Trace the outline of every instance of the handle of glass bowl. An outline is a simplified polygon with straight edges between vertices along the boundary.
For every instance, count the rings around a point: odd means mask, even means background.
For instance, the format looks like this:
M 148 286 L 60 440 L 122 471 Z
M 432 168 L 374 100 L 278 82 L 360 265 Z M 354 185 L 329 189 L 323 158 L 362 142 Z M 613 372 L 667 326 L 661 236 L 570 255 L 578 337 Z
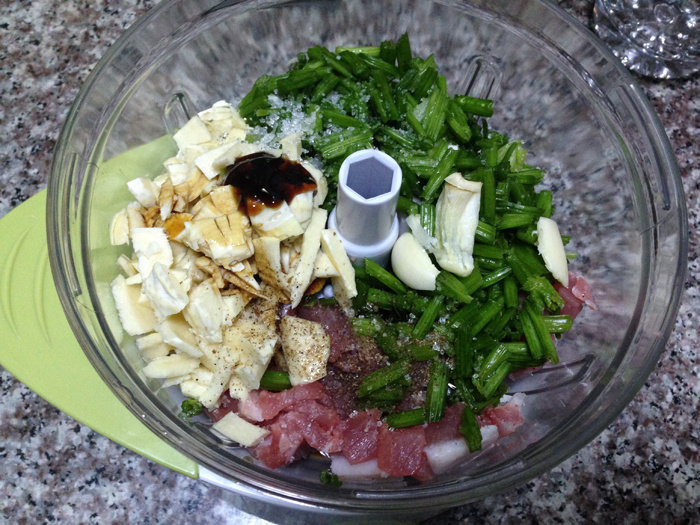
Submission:
M 19 380 L 44 399 L 81 423 L 131 450 L 173 470 L 194 478 L 198 478 L 198 465 L 167 444 L 152 432 L 118 400 L 93 368 L 74 337 L 65 317 L 55 289 L 49 265 L 45 223 L 46 192 L 42 191 L 12 211 L 0 221 L 0 244 L 4 256 L 0 260 L 0 336 L 3 342 L 0 352 L 0 364 Z

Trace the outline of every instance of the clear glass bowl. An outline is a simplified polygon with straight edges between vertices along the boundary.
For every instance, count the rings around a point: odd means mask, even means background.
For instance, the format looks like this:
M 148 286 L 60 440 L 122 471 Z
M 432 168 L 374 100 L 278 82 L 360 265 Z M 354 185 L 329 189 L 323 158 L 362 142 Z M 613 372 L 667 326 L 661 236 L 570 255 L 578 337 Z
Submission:
M 207 469 L 229 481 L 239 494 L 299 509 L 383 515 L 420 511 L 429 513 L 515 487 L 569 457 L 603 430 L 635 395 L 655 365 L 673 325 L 683 287 L 687 246 L 687 222 L 680 176 L 665 133 L 639 87 L 597 38 L 554 5 L 535 1 L 445 1 L 405 0 L 367 1 L 238 1 L 170 0 L 153 9 L 119 39 L 93 71 L 70 112 L 57 145 L 48 191 L 48 242 L 56 285 L 69 321 L 86 355 L 117 397 L 155 433 Z M 189 425 L 178 419 L 178 397 L 140 374 L 143 364 L 132 340 L 121 332 L 108 286 L 118 271 L 115 261 L 120 250 L 109 245 L 108 224 L 113 214 L 131 199 L 124 182 L 142 174 L 159 175 L 162 163 L 175 149 L 168 136 L 191 113 L 222 99 L 237 102 L 261 73 L 280 73 L 298 52 L 314 45 L 371 44 L 398 37 L 407 30 L 416 55 L 434 54 L 452 93 L 488 94 L 497 101 L 492 126 L 524 141 L 533 164 L 547 168 L 546 184 L 554 193 L 557 222 L 574 240 L 571 248 L 581 255 L 572 267 L 590 282 L 599 309 L 584 311 L 557 347 L 565 364 L 558 373 L 531 377 L 524 413 L 526 424 L 516 433 L 432 481 L 418 485 L 399 480 L 370 483 L 348 483 L 339 489 L 321 485 L 317 473 L 326 466 L 321 457 L 275 471 L 253 464 L 244 450 L 222 444 L 200 425 Z M 119 155 L 142 145 L 138 161 Z

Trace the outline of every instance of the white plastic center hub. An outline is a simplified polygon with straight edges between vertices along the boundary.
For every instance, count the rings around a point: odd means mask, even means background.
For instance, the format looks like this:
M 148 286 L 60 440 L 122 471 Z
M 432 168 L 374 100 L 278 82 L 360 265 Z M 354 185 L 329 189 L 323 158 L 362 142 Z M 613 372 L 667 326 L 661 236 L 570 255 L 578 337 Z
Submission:
M 379 150 L 365 149 L 354 153 L 347 157 L 341 166 L 339 173 L 337 205 L 329 217 L 329 227 L 337 231 L 350 258 L 369 258 L 380 264 L 386 264 L 394 243 L 398 237 L 399 228 L 396 209 L 402 178 L 401 169 L 393 158 Z

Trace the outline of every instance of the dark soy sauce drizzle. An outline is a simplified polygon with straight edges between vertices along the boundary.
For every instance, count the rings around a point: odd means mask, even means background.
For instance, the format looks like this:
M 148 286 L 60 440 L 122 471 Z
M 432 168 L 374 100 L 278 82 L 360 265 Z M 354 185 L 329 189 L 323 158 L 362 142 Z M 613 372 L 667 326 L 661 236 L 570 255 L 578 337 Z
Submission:
M 241 157 L 233 164 L 225 168 L 226 177 L 225 184 L 233 186 L 235 191 L 241 202 L 241 207 L 245 206 L 248 215 L 253 216 L 259 213 L 265 208 L 277 208 L 284 202 L 289 203 L 297 195 L 317 188 L 315 181 L 306 169 L 298 162 L 292 161 L 284 157 L 277 157 L 265 152 L 259 152 Z

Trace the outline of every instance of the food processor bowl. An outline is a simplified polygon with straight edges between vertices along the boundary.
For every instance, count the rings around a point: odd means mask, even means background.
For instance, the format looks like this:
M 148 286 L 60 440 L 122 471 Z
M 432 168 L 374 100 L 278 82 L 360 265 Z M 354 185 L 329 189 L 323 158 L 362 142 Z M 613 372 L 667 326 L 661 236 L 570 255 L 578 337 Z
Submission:
M 657 361 L 673 325 L 683 287 L 687 246 L 687 223 L 680 175 L 664 131 L 638 85 L 593 34 L 551 3 L 527 0 L 476 1 L 376 0 L 236 1 L 172 0 L 155 7 L 120 38 L 92 72 L 69 113 L 57 145 L 48 188 L 47 223 L 51 269 L 67 319 L 90 362 L 121 402 L 158 436 L 198 463 L 210 478 L 246 497 L 296 509 L 348 515 L 394 516 L 433 512 L 514 488 L 574 454 L 614 420 L 641 387 Z M 489 125 L 522 142 L 529 152 L 528 163 L 546 169 L 544 185 L 554 193 L 555 217 L 562 231 L 573 239 L 567 249 L 579 254 L 570 267 L 589 281 L 598 308 L 585 310 L 557 345 L 562 364 L 545 373 L 532 373 L 513 387 L 528 392 L 523 409 L 525 423 L 518 431 L 424 484 L 400 479 L 348 482 L 337 488 L 321 484 L 318 472 L 329 465 L 325 457 L 314 457 L 274 471 L 252 462 L 247 451 L 217 438 L 203 422 L 178 419 L 180 395 L 141 374 L 144 363 L 132 339 L 121 328 L 108 285 L 119 272 L 115 260 L 126 249 L 109 245 L 109 225 L 112 215 L 132 200 L 125 182 L 140 176 L 154 177 L 163 172 L 162 162 L 177 151 L 170 135 L 193 114 L 222 99 L 237 103 L 261 74 L 281 74 L 298 53 L 316 45 L 374 45 L 386 39 L 395 40 L 407 31 L 415 56 L 434 55 L 450 92 L 493 97 L 496 111 Z

